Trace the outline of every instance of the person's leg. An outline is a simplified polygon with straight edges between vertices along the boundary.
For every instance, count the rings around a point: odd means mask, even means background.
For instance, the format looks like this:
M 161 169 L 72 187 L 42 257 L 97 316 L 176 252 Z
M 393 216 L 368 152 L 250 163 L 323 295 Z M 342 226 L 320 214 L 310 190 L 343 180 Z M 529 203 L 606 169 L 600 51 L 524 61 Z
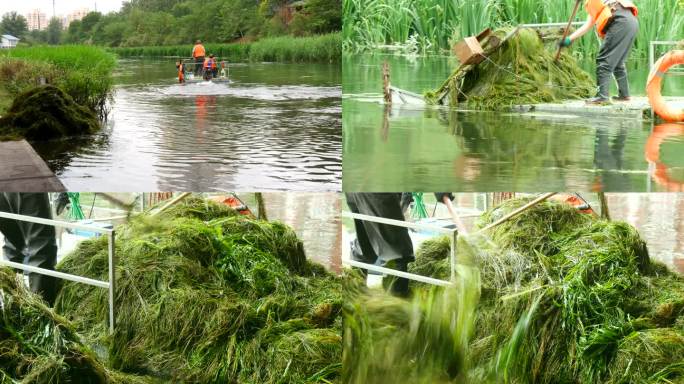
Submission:
M 622 76 L 618 80 L 624 86 L 627 82 L 626 72 L 623 66 L 620 70 L 618 68 L 626 59 L 633 44 L 637 29 L 633 15 L 628 10 L 622 9 L 617 10 L 613 20 L 606 30 L 606 35 L 597 58 L 597 82 L 599 87 L 599 91 L 597 97 L 608 99 L 610 90 L 610 83 L 616 69 Z M 628 84 L 625 90 L 628 94 Z
M 18 263 L 23 263 L 23 256 L 22 252 L 24 247 L 25 240 L 20 227 L 19 226 L 18 221 L 10 219 L 0 218 L 0 232 L 4 235 L 3 255 L 7 260 Z M 18 203 L 19 195 L 16 193 L 0 193 L 0 211 L 11 213 L 18 213 L 13 209 Z
M 414 260 L 413 247 L 407 228 L 366 221 L 363 221 L 363 226 L 370 244 L 377 259 L 376 264 L 401 271 L 406 271 L 408 263 Z M 401 193 L 354 193 L 347 195 L 348 201 L 353 199 L 353 204 L 359 213 L 380 217 L 403 221 L 404 217 L 401 208 Z M 391 282 L 390 291 L 394 294 L 404 296 L 408 294 L 408 280 L 404 278 L 387 278 Z
M 613 73 L 618 84 L 619 98 L 630 98 L 629 81 L 625 63 L 628 59 L 637 36 L 638 32 L 638 21 L 633 15 L 629 14 L 625 18 L 621 26 L 623 38 L 618 49 L 622 51 L 617 64 Z
M 375 264 L 377 260 L 377 256 L 374 251 L 369 239 L 362 220 L 354 220 L 354 222 L 356 237 L 351 245 L 351 256 L 353 260 L 371 264 Z M 355 194 L 347 194 L 347 203 L 352 213 L 360 213 L 354 197 Z M 363 274 L 367 275 L 367 270 L 363 270 Z
M 24 222 L 20 222 L 19 226 L 24 234 L 26 245 L 23 250 L 24 264 L 47 269 L 54 270 L 57 257 L 56 231 L 53 226 Z M 23 215 L 48 219 L 52 218 L 48 193 L 22 193 L 19 200 L 18 213 Z M 53 304 L 56 294 L 56 278 L 39 274 L 29 273 L 29 286 L 32 291 L 41 295 L 49 305 Z

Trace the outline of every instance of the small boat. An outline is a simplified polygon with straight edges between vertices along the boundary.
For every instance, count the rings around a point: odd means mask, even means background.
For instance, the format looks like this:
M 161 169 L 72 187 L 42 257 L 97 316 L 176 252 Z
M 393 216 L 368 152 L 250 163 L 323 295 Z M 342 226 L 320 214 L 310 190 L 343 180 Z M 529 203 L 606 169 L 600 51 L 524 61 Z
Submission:
M 178 79 L 181 84 L 186 83 L 229 83 L 229 70 L 226 62 L 222 60 L 216 62 L 219 62 L 219 67 L 214 71 L 208 71 L 203 68 L 195 75 L 194 67 L 201 64 L 193 62 L 194 59 L 184 59 L 176 63 L 176 67 L 178 70 Z M 181 64 L 183 67 L 181 72 L 180 68 Z
M 397 102 L 402 104 L 417 105 L 426 105 L 426 103 L 423 96 L 409 91 L 403 90 L 394 86 L 390 86 L 391 93 L 393 102 Z

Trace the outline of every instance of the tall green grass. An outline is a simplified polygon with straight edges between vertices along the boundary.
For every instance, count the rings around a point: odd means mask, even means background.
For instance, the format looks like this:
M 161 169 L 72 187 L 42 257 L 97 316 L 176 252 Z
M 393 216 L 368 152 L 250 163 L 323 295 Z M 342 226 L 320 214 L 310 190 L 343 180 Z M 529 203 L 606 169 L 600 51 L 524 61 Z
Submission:
M 98 47 L 86 46 L 67 45 L 65 46 L 37 46 L 9 50 L 3 53 L 3 70 L 0 74 L 3 80 L 3 85 L 14 93 L 18 93 L 35 84 L 41 76 L 48 82 L 58 86 L 74 98 L 76 102 L 89 108 L 104 118 L 107 113 L 107 103 L 110 97 L 113 84 L 111 73 L 116 64 L 115 56 Z
M 287 36 L 267 38 L 251 43 L 213 44 L 204 44 L 208 52 L 231 61 L 308 62 L 339 62 L 341 57 L 342 34 L 338 33 L 327 34 L 309 37 L 297 37 Z M 179 46 L 125 47 L 117 48 L 111 48 L 110 51 L 122 57 L 189 57 L 193 47 L 189 45 L 181 45 Z
M 419 44 L 422 51 L 437 52 L 449 49 L 454 42 L 465 36 L 471 36 L 488 27 L 498 27 L 528 23 L 566 22 L 571 15 L 574 1 L 568 0 L 343 0 L 343 46 L 346 51 L 362 51 L 389 44 Z M 684 0 L 641 0 L 636 3 L 639 8 L 640 31 L 635 47 L 634 56 L 647 57 L 649 40 L 680 40 L 684 38 Z M 576 44 L 577 51 L 587 55 L 594 55 L 598 50 L 599 45 L 596 38 L 586 37 Z M 586 14 L 582 9 L 577 16 L 577 21 L 586 20 Z

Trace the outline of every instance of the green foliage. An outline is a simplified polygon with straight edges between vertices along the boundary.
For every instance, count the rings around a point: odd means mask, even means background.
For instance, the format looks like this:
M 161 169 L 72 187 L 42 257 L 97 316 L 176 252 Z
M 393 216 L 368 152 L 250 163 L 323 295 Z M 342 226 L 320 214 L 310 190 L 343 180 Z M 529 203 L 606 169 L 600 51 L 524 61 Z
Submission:
M 56 309 L 72 319 L 91 341 L 106 344 L 113 366 L 129 372 L 146 372 L 173 382 L 284 383 L 327 383 L 339 376 L 341 352 L 341 280 L 307 261 L 301 243 L 290 228 L 280 223 L 254 220 L 216 203 L 197 199 L 190 199 L 154 218 L 144 214 L 117 228 L 117 330 L 111 338 L 106 336 L 108 308 L 105 291 L 67 282 L 59 292 Z M 107 277 L 107 240 L 100 238 L 83 243 L 57 266 L 59 270 L 102 279 Z
M 0 69 L 0 77 L 9 80 L 14 92 L 25 91 L 24 85 L 36 85 L 40 77 L 44 77 L 48 83 L 58 86 L 73 98 L 76 103 L 87 107 L 104 119 L 107 113 L 107 103 L 111 96 L 113 81 L 111 73 L 116 63 L 115 56 L 98 47 L 78 46 L 61 46 L 57 47 L 37 46 L 28 48 L 17 48 L 6 53 L 4 57 L 0 55 L 0 64 L 4 69 Z M 18 64 L 18 58 L 26 64 Z M 34 76 L 33 81 L 27 79 Z M 21 69 L 26 69 L 25 74 Z M 45 73 L 40 71 L 46 69 Z
M 52 18 L 48 24 L 47 29 L 47 43 L 51 45 L 56 45 L 60 43 L 62 39 L 62 34 L 63 30 L 61 21 L 57 18 Z
M 538 33 L 531 29 L 521 29 L 490 56 L 488 60 L 475 67 L 463 77 L 458 69 L 437 90 L 426 93 L 426 100 L 435 103 L 444 96 L 452 107 L 462 103 L 472 108 L 494 110 L 504 110 L 514 105 L 531 104 L 561 100 L 586 98 L 594 94 L 595 88 L 593 80 L 578 64 L 572 56 L 564 52 L 556 63 L 553 43 L 545 45 Z M 496 36 L 503 40 L 509 29 L 495 31 Z M 557 40 L 544 35 L 547 42 Z
M 441 301 L 428 294 L 424 285 L 413 286 L 414 298 L 409 302 L 396 301 L 377 292 L 370 296 L 361 289 L 350 290 L 350 302 L 345 320 L 345 362 L 355 354 L 366 355 L 368 350 L 388 359 L 355 360 L 354 371 L 345 372 L 344 383 L 381 382 L 383 377 L 392 377 L 392 366 L 405 378 L 419 372 L 418 382 L 457 383 L 464 382 L 553 383 L 602 382 L 608 383 L 679 382 L 684 378 L 682 362 L 684 349 L 684 278 L 649 260 L 645 244 L 633 227 L 621 222 L 610 222 L 580 213 L 575 208 L 555 202 L 544 202 L 487 232 L 460 237 L 457 246 L 458 262 L 478 267 L 481 283 L 474 288 L 472 282 L 459 274 L 455 282 L 463 293 L 476 288 L 480 293 L 473 334 L 468 338 L 466 362 L 453 355 L 443 360 L 444 352 L 436 356 L 427 355 L 434 345 L 444 344 L 444 338 L 418 337 L 412 330 L 435 322 L 429 309 Z M 444 279 L 448 255 L 448 238 L 438 238 L 424 243 L 418 251 L 411 270 Z M 527 203 L 529 199 L 512 199 L 482 215 L 477 225 L 482 228 Z M 442 317 L 443 322 L 451 318 L 454 328 L 463 323 L 466 330 L 471 328 L 470 321 L 457 321 L 454 315 Z M 464 350 L 455 343 L 450 343 L 448 350 Z M 450 300 L 452 310 L 456 310 L 459 300 Z M 415 358 L 394 359 L 398 353 Z M 373 349 L 379 344 L 389 350 Z
M 574 1 L 494 0 L 471 1 L 464 0 L 343 0 L 343 15 L 345 22 L 343 27 L 344 49 L 352 51 L 368 50 L 383 44 L 418 44 L 423 51 L 437 52 L 450 50 L 452 44 L 463 37 L 475 35 L 485 28 L 498 28 L 528 23 L 566 22 L 572 13 Z M 648 55 L 649 42 L 655 40 L 681 40 L 684 36 L 684 6 L 681 0 L 643 0 L 638 2 L 640 29 L 633 55 L 644 58 Z M 573 52 L 579 56 L 595 56 L 598 51 L 598 41 L 589 35 L 574 44 Z M 586 13 L 581 9 L 576 20 L 586 20 Z
M 27 290 L 14 271 L 4 267 L 0 271 L 0 383 L 63 383 L 68 382 L 91 383 L 145 383 L 151 381 L 144 378 L 129 376 L 108 370 L 98 361 L 93 352 L 86 348 L 70 323 L 47 307 L 39 297 Z
M 289 35 L 306 36 L 317 34 L 328 34 L 339 30 L 341 26 L 340 0 L 308 0 L 302 7 L 290 6 L 293 1 L 268 1 L 256 2 L 252 0 L 210 0 L 199 3 L 191 0 L 166 1 L 144 0 L 125 2 L 120 12 L 103 15 L 92 11 L 82 21 L 71 24 L 64 40 L 70 43 L 91 43 L 114 47 L 138 47 L 189 44 L 198 39 L 217 44 L 239 41 L 250 41 L 271 36 Z
M 304 62 L 338 62 L 341 58 L 341 37 L 339 33 L 299 38 L 287 36 L 267 38 L 251 43 L 217 44 L 205 44 L 208 53 L 212 53 L 221 58 L 231 62 L 242 61 Z M 110 51 L 122 57 L 189 57 L 192 48 L 191 44 L 181 46 L 164 46 L 117 48 L 111 48 Z
M 28 26 L 26 18 L 23 16 L 16 13 L 18 12 L 11 12 L 3 14 L 0 24 L 0 34 L 9 34 L 21 39 L 27 34 L 28 30 Z
M 87 108 L 76 104 L 70 96 L 57 87 L 48 85 L 34 88 L 18 95 L 9 109 L 0 119 L 0 138 L 24 138 L 28 140 L 36 141 L 65 138 L 65 137 L 95 133 L 100 127 L 97 116 Z

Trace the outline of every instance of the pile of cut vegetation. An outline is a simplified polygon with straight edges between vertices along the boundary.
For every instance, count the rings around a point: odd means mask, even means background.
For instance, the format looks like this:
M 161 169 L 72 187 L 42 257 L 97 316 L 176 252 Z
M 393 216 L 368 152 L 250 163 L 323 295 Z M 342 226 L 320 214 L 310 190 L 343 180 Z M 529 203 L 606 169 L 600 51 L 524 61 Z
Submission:
M 341 281 L 322 267 L 307 261 L 302 244 L 292 229 L 281 223 L 261 221 L 240 215 L 226 206 L 193 197 L 155 217 L 145 214 L 133 217 L 129 223 L 117 228 L 116 250 L 117 258 L 117 328 L 112 338 L 107 336 L 107 294 L 105 290 L 66 282 L 58 295 L 56 306 L 58 311 L 73 320 L 91 342 L 108 346 L 110 365 L 127 372 L 148 374 L 175 382 L 275 383 L 331 382 L 338 378 L 341 367 Z M 57 266 L 60 271 L 107 280 L 107 240 L 102 238 L 84 242 Z
M 5 115 L 0 118 L 0 139 L 14 139 L 23 138 L 34 141 L 40 141 L 94 133 L 101 128 L 97 117 L 91 110 L 78 104 L 67 94 L 58 87 L 47 85 L 34 88 L 18 95 Z
M 489 38 L 497 49 L 493 50 L 483 62 L 474 66 L 460 66 L 438 89 L 424 93 L 429 103 L 489 110 L 506 110 L 514 106 L 586 98 L 594 95 L 596 88 L 592 79 L 578 64 L 571 54 L 563 52 L 558 61 L 555 61 L 556 42 L 561 38 L 552 32 L 542 35 L 539 31 L 523 28 L 506 40 L 506 36 L 513 30 L 509 29 L 496 30 Z
M 100 363 L 92 352 L 83 345 L 69 322 L 49 309 L 40 298 L 26 289 L 13 270 L 6 268 L 0 268 L 0 383 L 105 383 L 142 383 L 150 381 L 141 378 L 120 374 L 107 369 Z
M 544 202 L 486 233 L 461 236 L 457 244 L 459 263 L 455 288 L 441 289 L 415 286 L 413 301 L 390 299 L 385 294 L 356 287 L 351 291 L 357 298 L 345 308 L 345 354 L 342 362 L 356 368 L 353 372 L 345 372 L 344 383 L 380 383 L 393 378 L 410 377 L 417 383 L 503 382 L 526 383 L 571 383 L 584 382 L 627 383 L 684 382 L 684 278 L 650 259 L 645 245 L 634 228 L 622 222 L 611 222 L 578 212 L 575 208 L 560 203 Z M 449 241 L 442 238 L 423 243 L 410 271 L 440 278 L 448 278 Z M 482 228 L 529 201 L 525 199 L 512 199 L 485 213 L 478 223 Z M 383 358 L 373 359 L 379 353 Z

